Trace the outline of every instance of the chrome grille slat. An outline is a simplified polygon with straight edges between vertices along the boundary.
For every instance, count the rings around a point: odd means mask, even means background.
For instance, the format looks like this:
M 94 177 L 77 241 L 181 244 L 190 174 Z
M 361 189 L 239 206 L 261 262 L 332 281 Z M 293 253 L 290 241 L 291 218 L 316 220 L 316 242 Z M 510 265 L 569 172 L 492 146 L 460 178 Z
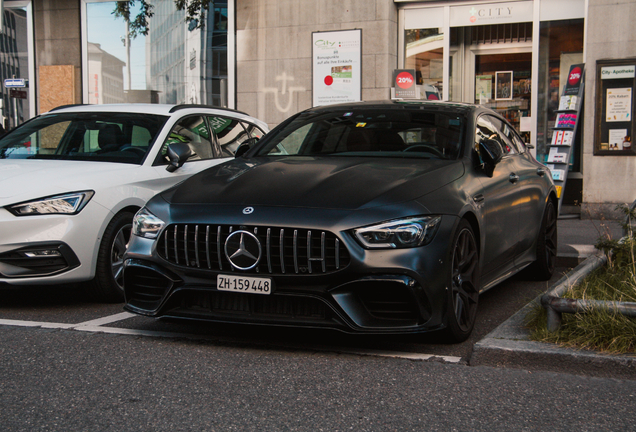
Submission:
M 159 238 L 157 252 L 164 259 L 176 265 L 194 268 L 204 271 L 235 271 L 240 273 L 261 274 L 310 274 L 314 275 L 331 273 L 340 270 L 349 264 L 350 256 L 343 243 L 332 233 L 326 231 L 291 228 L 252 226 L 240 226 L 197 224 L 174 224 L 167 227 Z M 262 249 L 262 254 L 258 265 L 252 269 L 244 271 L 235 269 L 226 258 L 224 245 L 228 236 L 238 229 L 249 231 L 259 239 Z

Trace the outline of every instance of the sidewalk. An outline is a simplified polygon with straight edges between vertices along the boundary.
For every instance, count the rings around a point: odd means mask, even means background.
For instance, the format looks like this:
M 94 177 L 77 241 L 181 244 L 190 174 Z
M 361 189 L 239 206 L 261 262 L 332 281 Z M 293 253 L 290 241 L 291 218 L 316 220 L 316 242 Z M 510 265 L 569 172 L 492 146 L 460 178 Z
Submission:
M 571 373 L 602 377 L 636 379 L 636 356 L 615 356 L 595 353 L 596 352 L 562 348 L 552 344 L 530 341 L 528 332 L 523 326 L 523 322 L 534 301 L 538 303 L 539 299 L 535 299 L 480 341 L 475 344 L 469 362 L 470 366 L 501 366 L 522 368 L 528 370 L 539 370 Z M 603 233 L 610 232 L 614 238 L 620 238 L 622 234 L 621 226 L 615 221 L 586 220 L 563 218 L 558 220 L 558 266 L 575 267 L 596 251 L 593 245 Z

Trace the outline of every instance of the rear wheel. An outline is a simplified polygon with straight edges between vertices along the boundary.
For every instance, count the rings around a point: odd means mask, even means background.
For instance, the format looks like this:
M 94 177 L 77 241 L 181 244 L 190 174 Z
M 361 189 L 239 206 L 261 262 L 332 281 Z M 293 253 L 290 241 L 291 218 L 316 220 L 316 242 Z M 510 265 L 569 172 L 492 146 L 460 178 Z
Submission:
M 549 280 L 554 273 L 556 265 L 557 249 L 557 212 L 553 202 L 548 200 L 544 214 L 539 234 L 537 239 L 536 250 L 536 261 L 530 267 L 528 272 L 535 280 Z
M 446 325 L 445 336 L 449 342 L 462 342 L 469 337 L 474 327 L 477 311 L 479 292 L 479 253 L 474 234 L 470 225 L 467 221 L 463 220 L 460 224 L 452 244 L 451 256 L 452 262 L 448 303 L 448 309 L 446 313 Z
M 116 215 L 111 221 L 105 231 L 100 246 L 98 254 L 95 277 L 91 284 L 93 293 L 96 300 L 112 303 L 123 302 L 124 298 L 123 283 L 123 257 L 130 239 L 132 226 L 132 221 L 134 214 L 129 212 L 123 212 Z

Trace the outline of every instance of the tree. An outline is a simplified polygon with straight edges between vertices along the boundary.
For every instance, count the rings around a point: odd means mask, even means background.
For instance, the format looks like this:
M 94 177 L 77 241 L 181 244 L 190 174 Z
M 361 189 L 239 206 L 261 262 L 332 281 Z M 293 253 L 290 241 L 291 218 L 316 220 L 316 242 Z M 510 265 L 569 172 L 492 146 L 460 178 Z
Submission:
M 112 12 L 116 17 L 120 17 L 130 24 L 130 38 L 133 39 L 140 35 L 146 36 L 149 31 L 149 20 L 154 14 L 153 10 L 154 6 L 145 0 L 133 0 L 129 1 L 118 1 L 114 11 Z M 205 17 L 209 7 L 210 0 L 173 0 L 178 11 L 186 10 L 186 14 L 185 21 L 196 25 L 196 28 L 202 28 L 205 24 Z M 131 20 L 130 8 L 134 6 L 136 1 L 139 1 L 141 8 L 138 14 Z

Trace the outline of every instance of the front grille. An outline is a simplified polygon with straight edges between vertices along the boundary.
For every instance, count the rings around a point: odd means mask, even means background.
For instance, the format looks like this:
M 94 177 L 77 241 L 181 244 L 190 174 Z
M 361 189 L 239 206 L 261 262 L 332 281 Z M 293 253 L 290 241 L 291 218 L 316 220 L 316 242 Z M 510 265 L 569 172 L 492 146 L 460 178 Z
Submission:
M 337 236 L 332 233 L 324 231 L 290 228 L 282 228 L 247 226 L 236 226 L 197 224 L 174 224 L 167 227 L 160 237 L 157 247 L 159 255 L 164 259 L 176 265 L 204 270 L 221 271 L 233 271 L 234 269 L 225 255 L 225 241 L 233 231 L 242 230 L 253 233 L 259 240 L 262 248 L 261 257 L 257 266 L 246 272 L 269 274 L 325 274 L 337 271 L 347 266 L 350 261 L 349 253 Z

